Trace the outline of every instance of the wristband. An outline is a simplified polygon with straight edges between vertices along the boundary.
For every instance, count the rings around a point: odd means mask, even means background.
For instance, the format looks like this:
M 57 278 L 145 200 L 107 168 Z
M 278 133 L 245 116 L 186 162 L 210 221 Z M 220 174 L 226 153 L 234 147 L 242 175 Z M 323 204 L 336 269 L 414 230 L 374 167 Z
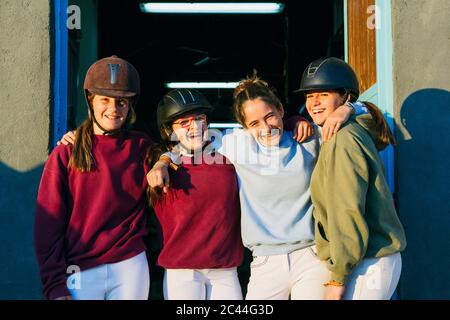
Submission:
M 335 286 L 340 287 L 344 286 L 344 284 L 340 282 L 332 280 L 324 284 L 325 287 L 331 286 Z
M 161 161 L 165 163 L 168 167 L 170 166 L 173 170 L 177 171 L 179 167 L 179 166 L 172 162 L 170 157 L 163 155 L 159 158 L 158 162 L 159 161 Z

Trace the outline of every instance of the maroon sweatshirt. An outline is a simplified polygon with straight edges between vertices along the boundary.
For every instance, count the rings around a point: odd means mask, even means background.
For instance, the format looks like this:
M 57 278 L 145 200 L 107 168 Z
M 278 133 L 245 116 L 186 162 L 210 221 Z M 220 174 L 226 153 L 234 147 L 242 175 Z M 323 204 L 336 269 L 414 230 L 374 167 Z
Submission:
M 94 135 L 92 152 L 96 163 L 93 171 L 82 173 L 77 169 L 67 169 L 72 147 L 61 145 L 56 147 L 49 156 L 43 171 L 37 199 L 35 223 L 35 247 L 44 294 L 47 298 L 52 299 L 69 294 L 66 286 L 67 268 L 73 264 L 83 270 L 107 263 L 114 263 L 133 257 L 146 249 L 144 238 L 147 234 L 146 221 L 148 212 L 146 202 L 146 176 L 147 169 L 144 163 L 145 154 L 150 144 L 148 137 L 142 134 L 133 132 L 125 132 L 111 136 Z
M 155 205 L 155 212 L 161 224 L 163 235 L 163 247 L 158 259 L 158 264 L 167 269 L 174 269 L 185 268 L 189 269 L 228 268 L 240 266 L 243 258 L 243 246 L 240 233 L 240 207 L 236 173 L 233 165 L 226 163 L 226 158 L 220 155 L 223 164 L 191 164 L 193 158 L 182 157 L 183 165 L 176 171 L 170 170 L 170 187 L 168 193 L 163 195 Z

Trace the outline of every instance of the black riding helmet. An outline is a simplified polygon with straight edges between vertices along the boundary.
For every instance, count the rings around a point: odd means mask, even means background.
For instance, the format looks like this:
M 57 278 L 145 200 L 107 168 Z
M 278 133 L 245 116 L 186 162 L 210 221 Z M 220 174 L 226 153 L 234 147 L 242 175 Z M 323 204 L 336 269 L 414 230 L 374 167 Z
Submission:
M 191 89 L 176 89 L 167 93 L 161 100 L 158 105 L 157 112 L 157 125 L 160 130 L 164 128 L 170 132 L 171 130 L 170 124 L 177 118 L 185 114 L 197 111 L 201 111 L 207 114 L 212 111 L 212 107 L 204 95 L 199 92 L 199 91 Z
M 306 93 L 307 91 L 318 90 L 344 90 L 348 93 L 352 94 L 355 101 L 359 96 L 359 83 L 355 72 L 347 63 L 340 59 L 332 57 L 328 58 L 321 58 L 310 63 L 303 73 L 301 80 L 300 88 L 293 92 L 298 93 Z

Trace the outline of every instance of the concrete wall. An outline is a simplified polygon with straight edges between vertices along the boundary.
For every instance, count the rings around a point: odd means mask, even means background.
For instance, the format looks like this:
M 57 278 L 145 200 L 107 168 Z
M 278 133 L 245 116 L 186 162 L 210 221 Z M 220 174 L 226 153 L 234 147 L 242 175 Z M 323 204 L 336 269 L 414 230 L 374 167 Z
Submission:
M 0 97 L 2 118 L 0 128 L 0 281 L 0 299 L 30 299 L 41 298 L 41 290 L 33 247 L 33 234 L 35 201 L 43 165 L 48 155 L 51 80 L 50 67 L 50 2 L 46 0 L 1 0 L 0 5 Z
M 450 299 L 450 289 L 448 285 L 450 276 L 450 140 L 449 136 L 450 130 L 450 22 L 448 15 L 450 4 L 449 0 L 392 0 L 394 97 L 396 128 L 399 145 L 396 151 L 397 169 L 397 196 L 400 216 L 406 227 L 408 247 L 403 256 L 403 272 L 399 291 L 401 299 Z

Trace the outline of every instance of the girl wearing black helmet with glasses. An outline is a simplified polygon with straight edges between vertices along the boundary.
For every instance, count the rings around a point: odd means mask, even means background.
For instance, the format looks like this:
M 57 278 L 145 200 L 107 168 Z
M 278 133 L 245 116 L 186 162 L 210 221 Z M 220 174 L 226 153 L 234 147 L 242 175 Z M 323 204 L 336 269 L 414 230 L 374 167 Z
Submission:
M 319 259 L 325 261 L 331 273 L 327 286 L 326 299 L 390 299 L 398 283 L 401 271 L 401 259 L 400 252 L 407 246 L 404 231 L 396 213 L 392 196 L 385 178 L 383 165 L 378 153 L 395 140 L 381 112 L 375 105 L 365 102 L 373 119 L 374 124 L 369 132 L 352 119 L 346 124 L 328 141 L 322 144 L 320 154 L 311 179 L 311 195 L 314 207 L 315 229 L 315 239 Z M 327 58 L 314 61 L 306 69 L 303 74 L 299 91 L 305 94 L 307 110 L 315 123 L 320 128 L 332 112 L 345 101 L 356 101 L 359 95 L 358 79 L 350 66 L 342 60 L 335 58 Z
M 171 188 L 166 188 L 165 192 L 157 188 L 150 189 L 150 198 L 163 232 L 163 246 L 157 263 L 166 269 L 163 282 L 164 298 L 168 300 L 242 300 L 242 293 L 237 273 L 237 268 L 243 261 L 243 248 L 240 232 L 240 209 L 237 178 L 234 167 L 222 154 L 208 152 L 208 114 L 212 108 L 206 98 L 199 91 L 186 89 L 175 89 L 166 94 L 159 103 L 157 111 L 157 120 L 164 145 L 163 152 L 176 150 L 181 156 L 182 166 L 175 170 L 170 171 Z M 152 157 L 158 160 L 159 154 Z

